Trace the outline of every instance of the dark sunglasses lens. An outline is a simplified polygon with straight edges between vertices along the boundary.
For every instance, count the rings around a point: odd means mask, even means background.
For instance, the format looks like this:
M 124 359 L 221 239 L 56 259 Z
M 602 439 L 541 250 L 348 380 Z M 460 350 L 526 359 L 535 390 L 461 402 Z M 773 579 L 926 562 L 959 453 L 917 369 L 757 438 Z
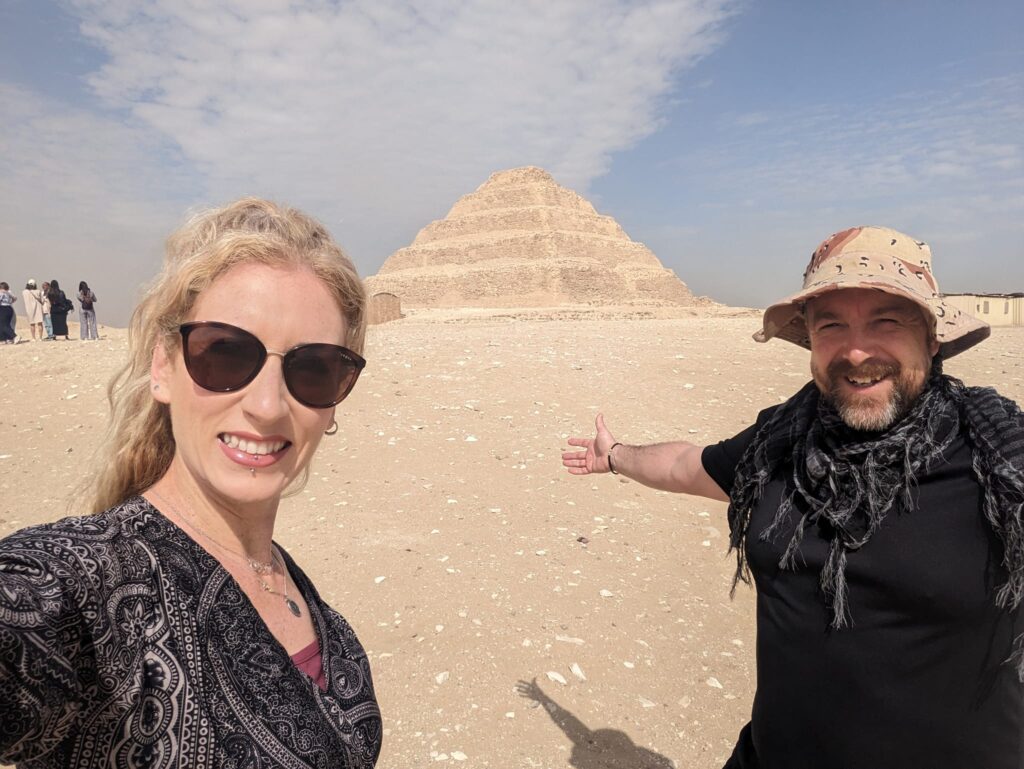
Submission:
M 256 337 L 240 329 L 231 329 L 214 326 L 195 326 L 188 331 L 185 352 L 186 366 L 192 378 L 199 386 L 209 390 L 225 392 L 238 389 L 248 383 L 261 367 L 265 354 L 263 346 Z
M 287 386 L 294 397 L 305 405 L 317 408 L 327 408 L 340 402 L 353 387 L 361 369 L 355 359 L 349 357 L 337 346 L 325 344 L 308 344 L 292 350 L 285 358 L 285 377 Z

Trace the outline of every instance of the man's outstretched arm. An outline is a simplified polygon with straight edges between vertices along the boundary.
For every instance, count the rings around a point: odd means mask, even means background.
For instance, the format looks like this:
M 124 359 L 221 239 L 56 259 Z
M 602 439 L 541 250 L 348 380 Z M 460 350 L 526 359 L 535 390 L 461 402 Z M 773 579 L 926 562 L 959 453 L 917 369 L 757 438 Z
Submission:
M 605 425 L 603 415 L 599 413 L 595 419 L 596 435 L 592 438 L 572 437 L 568 439 L 568 445 L 582 448 L 582 451 L 567 451 L 562 453 L 562 463 L 572 475 L 610 472 L 612 466 L 620 474 L 645 485 L 656 489 L 705 497 L 721 501 L 728 501 L 728 496 L 708 474 L 701 463 L 702 446 L 683 441 L 637 446 L 626 445 L 616 441 Z

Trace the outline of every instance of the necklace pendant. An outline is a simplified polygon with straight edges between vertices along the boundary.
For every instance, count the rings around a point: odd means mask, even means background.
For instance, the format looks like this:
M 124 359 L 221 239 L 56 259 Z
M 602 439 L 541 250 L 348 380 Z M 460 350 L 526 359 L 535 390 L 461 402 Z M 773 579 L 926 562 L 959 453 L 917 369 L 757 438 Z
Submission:
M 247 560 L 252 571 L 261 576 L 272 573 L 274 564 L 261 562 L 248 556 Z
M 301 611 L 299 605 L 292 599 L 288 597 L 285 597 L 285 602 L 288 608 L 294 616 L 299 617 L 301 616 Z

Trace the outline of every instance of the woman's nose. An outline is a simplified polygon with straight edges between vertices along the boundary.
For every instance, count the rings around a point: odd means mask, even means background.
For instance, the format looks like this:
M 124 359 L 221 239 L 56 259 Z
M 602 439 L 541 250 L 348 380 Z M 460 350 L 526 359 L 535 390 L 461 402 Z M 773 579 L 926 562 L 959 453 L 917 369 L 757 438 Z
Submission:
M 243 403 L 245 411 L 260 421 L 271 422 L 281 417 L 288 409 L 288 392 L 283 373 L 283 362 L 279 354 L 270 353 L 263 367 L 253 381 L 247 386 Z

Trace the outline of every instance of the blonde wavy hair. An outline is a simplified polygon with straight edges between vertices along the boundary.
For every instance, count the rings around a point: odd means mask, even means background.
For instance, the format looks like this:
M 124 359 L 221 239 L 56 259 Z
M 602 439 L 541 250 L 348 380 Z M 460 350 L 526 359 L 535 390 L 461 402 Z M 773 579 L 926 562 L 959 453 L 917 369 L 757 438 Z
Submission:
M 150 362 L 157 343 L 162 340 L 171 355 L 181 344 L 175 329 L 187 318 L 199 295 L 223 274 L 237 265 L 252 262 L 274 266 L 308 267 L 332 293 L 347 324 L 346 346 L 361 354 L 365 340 L 366 293 L 353 264 L 320 223 L 300 211 L 257 198 L 244 198 L 221 208 L 203 211 L 193 216 L 168 239 L 163 269 L 150 285 L 132 315 L 128 332 L 129 360 L 107 386 L 111 417 L 102 448 L 97 454 L 98 468 L 80 498 L 89 499 L 91 511 L 102 511 L 154 485 L 167 471 L 175 452 L 169 408 L 153 399 L 150 393 Z M 301 488 L 308 476 L 308 467 L 291 491 Z

